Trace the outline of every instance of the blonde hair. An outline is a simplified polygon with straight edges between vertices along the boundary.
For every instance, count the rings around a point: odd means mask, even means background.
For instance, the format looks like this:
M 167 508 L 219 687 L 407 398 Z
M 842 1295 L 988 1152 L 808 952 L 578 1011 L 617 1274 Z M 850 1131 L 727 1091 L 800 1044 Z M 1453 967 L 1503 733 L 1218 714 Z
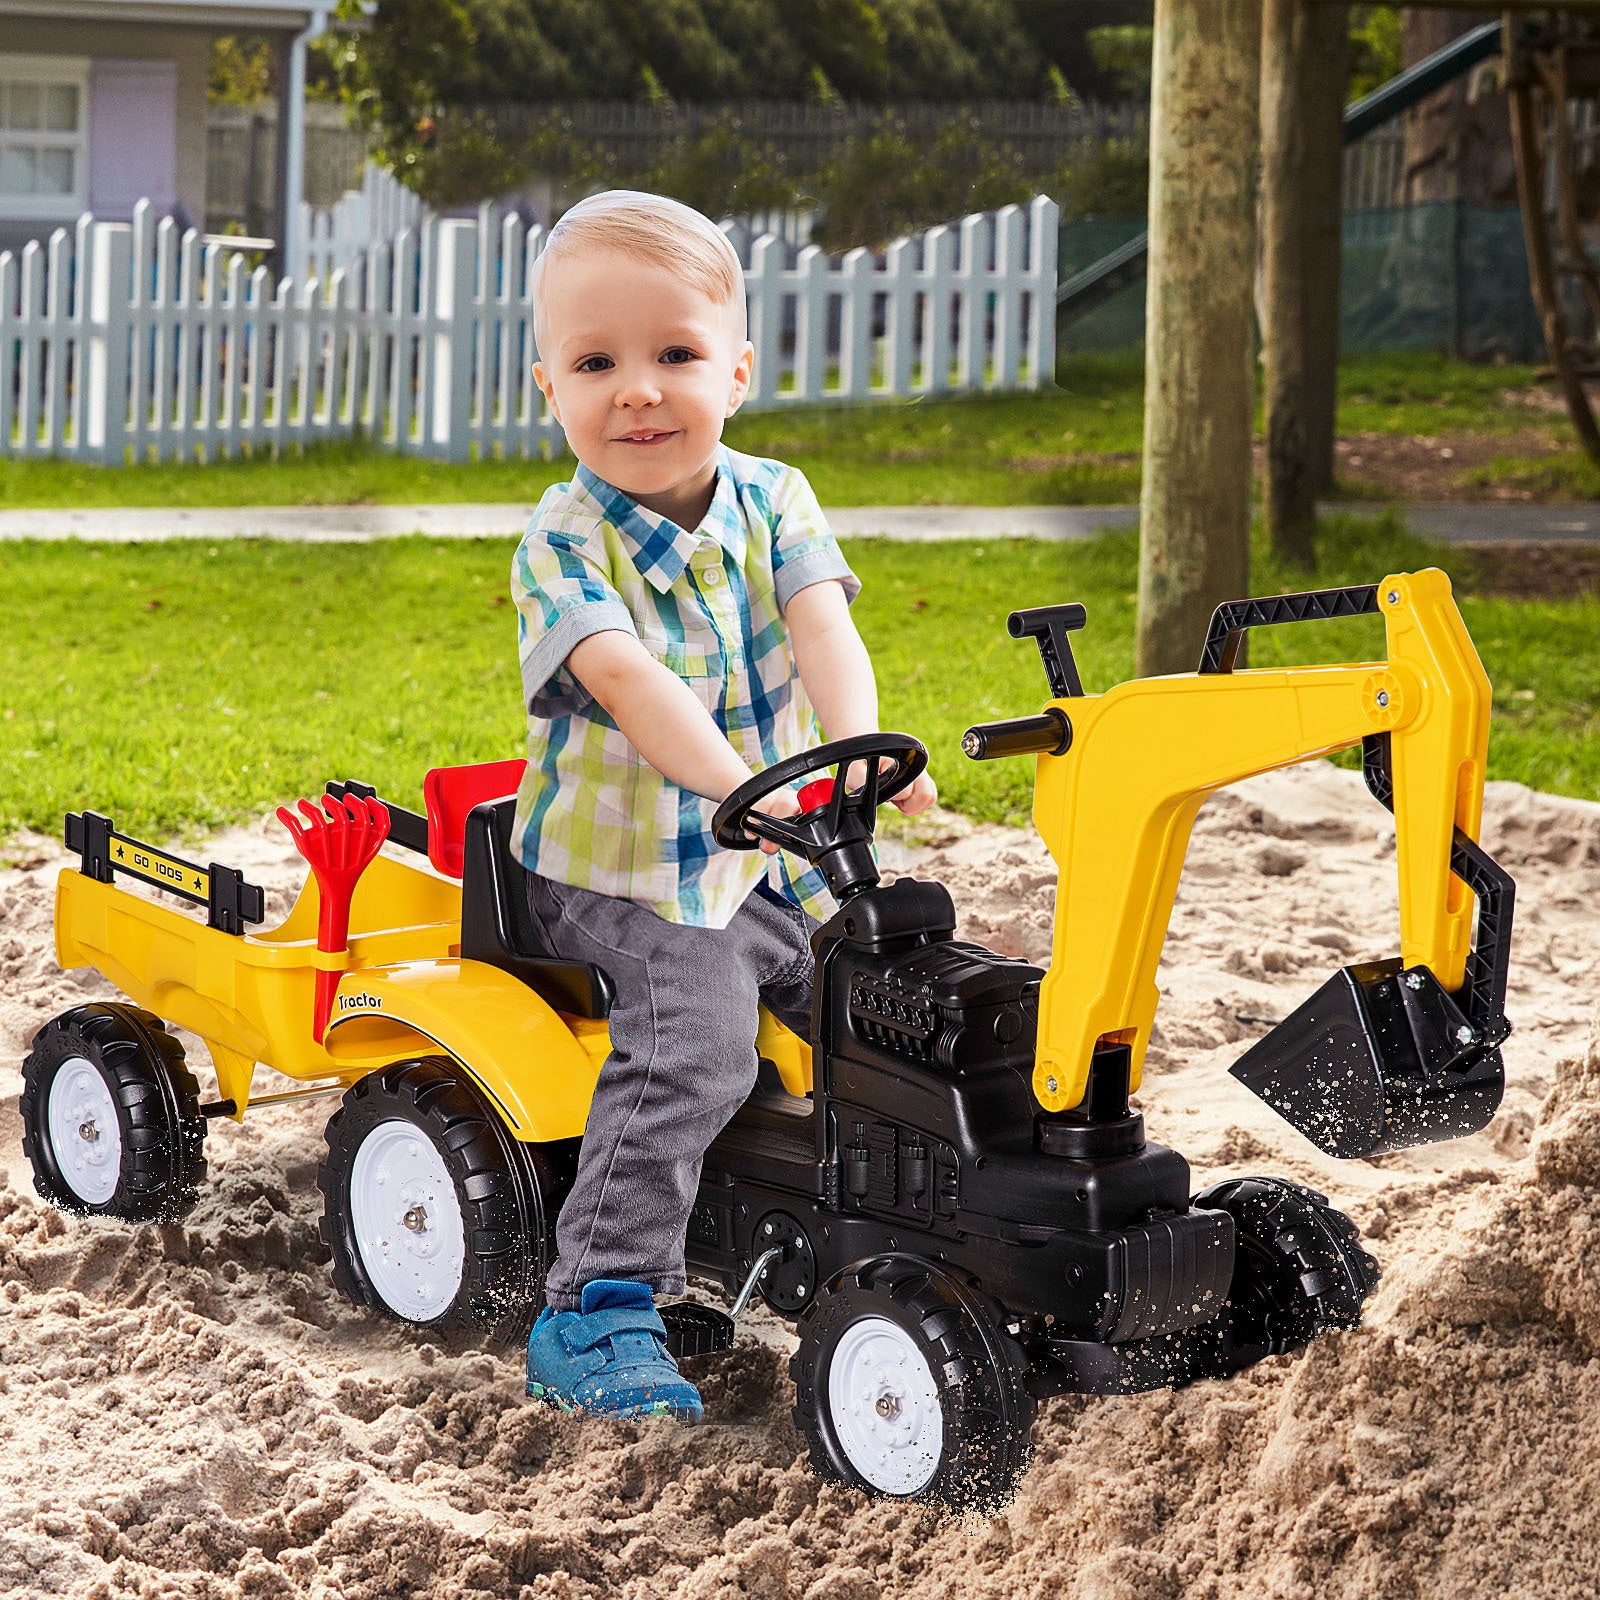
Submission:
M 723 232 L 700 212 L 673 199 L 648 192 L 617 189 L 590 195 L 566 211 L 551 229 L 542 252 L 535 263 L 531 281 L 536 342 L 542 349 L 546 327 L 540 288 L 549 263 L 588 250 L 610 250 L 668 270 L 716 304 L 736 305 L 741 342 L 745 337 L 746 312 L 743 273 L 739 258 Z

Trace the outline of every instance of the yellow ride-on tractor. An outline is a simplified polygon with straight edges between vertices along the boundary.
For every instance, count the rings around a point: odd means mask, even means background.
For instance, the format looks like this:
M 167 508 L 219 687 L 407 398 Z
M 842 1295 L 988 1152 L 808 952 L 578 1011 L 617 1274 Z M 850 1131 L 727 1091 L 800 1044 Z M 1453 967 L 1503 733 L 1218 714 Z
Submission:
M 1351 1222 L 1309 1189 L 1275 1177 L 1234 1177 L 1191 1195 L 1188 1163 L 1148 1138 L 1132 1106 L 1157 1004 L 1156 970 L 1193 819 L 1205 797 L 1232 780 L 1360 744 L 1368 787 L 1396 818 L 1401 954 L 1343 967 L 1231 1069 L 1325 1152 L 1351 1158 L 1464 1134 L 1486 1125 L 1500 1100 L 1512 883 L 1478 846 L 1490 689 L 1441 572 L 1423 571 L 1369 586 L 1238 602 L 1217 610 L 1198 671 L 1083 692 L 1069 645 L 1081 605 L 1014 612 L 1011 634 L 1037 639 L 1052 692 L 1041 714 L 969 729 L 969 757 L 1036 756 L 1035 821 L 1060 871 L 1049 970 L 958 940 L 952 897 L 935 881 L 880 882 L 873 851 L 875 809 L 920 771 L 927 752 L 903 733 L 849 738 L 771 767 L 728 797 L 713 821 L 721 845 L 742 849 L 767 836 L 822 869 L 840 907 L 814 934 L 815 996 L 809 1040 L 763 1016 L 753 1093 L 707 1154 L 686 1241 L 691 1269 L 729 1294 L 736 1317 L 755 1293 L 797 1329 L 795 1416 L 820 1474 L 872 1492 L 973 1504 L 1003 1499 L 1024 1469 L 1037 1399 L 1056 1392 L 1123 1393 L 1226 1374 L 1356 1321 L 1378 1275 Z M 180 1215 L 197 1197 L 207 1123 L 301 1094 L 340 1093 L 318 1177 L 335 1282 L 353 1301 L 425 1328 L 526 1325 L 539 1302 L 554 1229 L 607 1043 L 608 976 L 540 948 L 508 837 L 519 762 L 432 771 L 419 815 L 346 781 L 286 817 L 314 871 L 283 923 L 261 932 L 262 894 L 223 865 L 202 869 L 128 838 L 91 811 L 68 818 L 67 840 L 82 862 L 59 876 L 56 936 L 62 966 L 94 965 L 133 1001 L 80 1005 L 41 1029 L 24 1066 L 25 1144 L 40 1192 L 62 1208 L 140 1221 Z M 1384 618 L 1388 658 L 1354 665 L 1235 671 L 1249 627 L 1368 613 Z M 687 1300 L 662 1311 L 679 1354 L 725 1348 L 731 1315 Z M 752 809 L 772 789 L 836 768 L 832 791 L 784 821 Z M 209 1047 L 218 1092 L 206 1104 L 167 1022 L 193 1030 Z M 207 907 L 206 918 L 122 888 L 124 874 Z M 313 1087 L 253 1098 L 258 1062 Z

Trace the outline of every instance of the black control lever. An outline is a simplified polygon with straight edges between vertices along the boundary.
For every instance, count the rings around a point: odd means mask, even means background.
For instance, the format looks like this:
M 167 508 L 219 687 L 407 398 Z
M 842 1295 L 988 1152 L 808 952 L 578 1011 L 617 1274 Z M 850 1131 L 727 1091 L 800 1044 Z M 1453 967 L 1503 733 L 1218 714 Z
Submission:
M 1013 611 L 1008 617 L 1008 632 L 1015 638 L 1032 637 L 1036 639 L 1051 692 L 1056 699 L 1084 694 L 1070 643 L 1069 632 L 1084 627 L 1086 620 L 1086 609 L 1080 602 Z
M 1072 724 L 1061 711 L 1052 707 L 1040 715 L 975 725 L 967 729 L 962 738 L 962 749 L 970 759 L 986 760 L 1025 754 L 1063 755 L 1070 747 L 1072 739 Z

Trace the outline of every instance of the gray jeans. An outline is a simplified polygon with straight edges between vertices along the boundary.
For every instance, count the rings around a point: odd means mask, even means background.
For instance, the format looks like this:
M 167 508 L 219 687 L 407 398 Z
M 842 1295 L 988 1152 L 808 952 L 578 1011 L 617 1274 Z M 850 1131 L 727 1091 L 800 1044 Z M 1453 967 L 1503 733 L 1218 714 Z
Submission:
M 555 955 L 596 964 L 608 972 L 617 993 L 608 1018 L 612 1050 L 602 1067 L 583 1137 L 576 1181 L 558 1216 L 556 1260 L 549 1271 L 545 1297 L 555 1310 L 577 1309 L 583 1284 L 601 1278 L 647 1282 L 657 1294 L 681 1294 L 685 1287 L 684 1239 L 706 1149 L 751 1092 L 757 1072 L 758 1001 L 802 1035 L 809 1035 L 812 980 L 811 919 L 797 907 L 754 891 L 723 930 L 669 922 L 640 905 L 528 873 L 528 900 L 535 921 Z

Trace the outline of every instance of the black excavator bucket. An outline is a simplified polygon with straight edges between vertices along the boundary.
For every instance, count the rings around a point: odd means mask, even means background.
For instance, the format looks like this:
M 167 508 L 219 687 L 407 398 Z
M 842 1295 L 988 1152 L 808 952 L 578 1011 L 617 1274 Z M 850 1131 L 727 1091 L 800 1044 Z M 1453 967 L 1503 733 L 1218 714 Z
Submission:
M 1477 928 L 1459 991 L 1448 993 L 1425 964 L 1403 969 L 1400 959 L 1344 967 L 1229 1069 L 1317 1146 L 1335 1157 L 1356 1158 L 1464 1136 L 1486 1127 L 1503 1097 L 1504 1070 L 1499 1046 L 1512 1031 L 1504 1012 L 1516 887 L 1509 874 L 1458 827 L 1451 843 L 1450 868 L 1478 901 Z M 1393 810 L 1393 780 L 1388 733 L 1363 740 L 1363 778 L 1385 809 Z
M 1459 1137 L 1478 1131 L 1489 1122 L 1503 1097 L 1504 1073 L 1499 1044 L 1508 1028 L 1473 1023 L 1425 965 L 1405 970 L 1398 959 L 1344 967 L 1236 1062 L 1230 1071 L 1318 1147 L 1336 1157 L 1356 1158 Z

